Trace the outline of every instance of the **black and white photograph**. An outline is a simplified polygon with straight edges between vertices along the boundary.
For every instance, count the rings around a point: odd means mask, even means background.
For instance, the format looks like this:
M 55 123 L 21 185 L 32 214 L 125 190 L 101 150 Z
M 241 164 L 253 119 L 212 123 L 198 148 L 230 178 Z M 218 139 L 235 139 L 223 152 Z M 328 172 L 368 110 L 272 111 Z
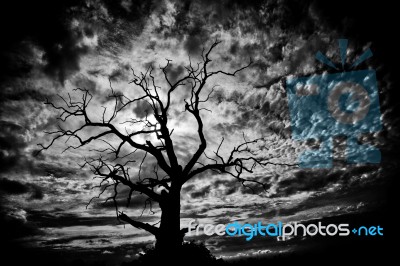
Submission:
M 364 263 L 387 265 L 395 264 L 398 237 L 397 220 L 400 167 L 400 118 L 398 10 L 394 1 L 243 0 L 34 0 L 16 0 L 3 2 L 0 11 L 0 61 L 0 264 L 17 266 L 38 265 L 77 266 L 190 265 L 308 265 Z

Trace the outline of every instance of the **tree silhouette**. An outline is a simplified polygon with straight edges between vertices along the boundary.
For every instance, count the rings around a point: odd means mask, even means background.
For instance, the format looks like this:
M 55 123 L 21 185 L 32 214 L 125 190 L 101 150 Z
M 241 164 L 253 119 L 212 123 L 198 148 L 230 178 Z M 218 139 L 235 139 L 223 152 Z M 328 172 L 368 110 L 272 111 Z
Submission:
M 82 99 L 76 100 L 60 96 L 63 102 L 60 106 L 48 100 L 44 103 L 60 111 L 59 119 L 63 121 L 79 119 L 80 123 L 76 128 L 65 129 L 59 125 L 58 130 L 47 133 L 52 135 L 52 141 L 47 145 L 40 145 L 43 150 L 47 150 L 58 140 L 62 138 L 73 139 L 77 140 L 78 145 L 69 145 L 66 149 L 78 149 L 94 141 L 101 141 L 107 144 L 108 148 L 94 150 L 99 154 L 98 158 L 85 159 L 83 166 L 89 166 L 96 178 L 101 179 L 97 187 L 101 189 L 98 198 L 106 191 L 112 191 L 106 201 L 113 201 L 115 206 L 118 219 L 135 227 L 149 232 L 156 237 L 156 249 L 163 251 L 177 251 L 181 247 L 187 228 L 180 229 L 180 197 L 182 186 L 194 177 L 209 171 L 230 175 L 243 185 L 251 188 L 250 184 L 254 183 L 265 188 L 264 184 L 256 180 L 243 178 L 242 173 L 252 173 L 254 168 L 258 165 L 275 164 L 258 158 L 250 146 L 260 140 L 258 139 L 247 141 L 243 133 L 243 143 L 235 147 L 225 157 L 219 153 L 223 138 L 213 156 L 206 155 L 207 141 L 204 134 L 204 127 L 201 115 L 201 111 L 208 111 L 201 105 L 209 100 L 215 88 L 206 94 L 205 89 L 207 82 L 211 77 L 219 75 L 233 76 L 250 66 L 251 62 L 233 72 L 226 72 L 221 70 L 213 71 L 209 70 L 210 55 L 213 50 L 220 42 L 216 40 L 207 51 L 203 49 L 201 62 L 194 65 L 190 62 L 185 68 L 185 75 L 173 83 L 169 77 L 168 71 L 171 65 L 168 59 L 165 66 L 159 68 L 168 86 L 164 90 L 157 86 L 153 72 L 153 68 L 149 67 L 145 73 L 136 74 L 132 69 L 133 79 L 130 83 L 139 88 L 142 94 L 138 97 L 131 99 L 121 93 L 116 92 L 110 84 L 111 92 L 109 96 L 113 102 L 113 108 L 111 116 L 106 119 L 106 107 L 100 119 L 94 120 L 89 105 L 94 96 L 86 89 L 78 88 L 74 90 L 82 93 Z M 189 97 L 183 101 L 184 109 L 196 123 L 199 142 L 198 147 L 186 164 L 182 165 L 178 159 L 171 136 L 174 132 L 167 126 L 170 116 L 169 112 L 174 94 L 178 89 L 189 89 Z M 133 193 L 139 193 L 147 196 L 146 205 L 157 203 L 161 210 L 161 220 L 158 226 L 133 219 L 117 209 L 120 202 L 116 200 L 120 192 L 119 185 L 127 188 L 126 206 L 129 206 Z M 140 126 L 140 129 L 122 132 L 114 122 L 122 111 L 139 103 L 147 104 L 150 111 L 143 119 L 133 118 L 122 123 L 132 128 Z M 122 156 L 121 151 L 124 144 L 132 149 L 132 153 L 142 151 L 144 155 L 139 166 L 139 178 L 131 179 L 129 165 L 136 163 L 128 158 L 130 154 Z M 152 176 L 140 177 L 140 173 L 147 156 L 151 156 L 157 161 Z M 112 137 L 118 138 L 118 146 L 106 140 Z M 108 158 L 109 154 L 118 159 L 116 163 Z M 82 137 L 84 131 L 90 135 L 86 138 Z M 138 141 L 137 136 L 142 136 L 143 142 Z M 160 177 L 160 171 L 165 175 Z

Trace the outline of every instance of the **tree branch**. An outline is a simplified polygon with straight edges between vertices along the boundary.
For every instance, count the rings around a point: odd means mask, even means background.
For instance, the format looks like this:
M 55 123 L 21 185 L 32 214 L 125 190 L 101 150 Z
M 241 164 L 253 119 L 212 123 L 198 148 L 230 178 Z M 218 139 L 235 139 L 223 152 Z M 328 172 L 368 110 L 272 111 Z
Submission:
M 122 212 L 121 211 L 118 215 L 118 219 L 132 225 L 133 226 L 139 229 L 143 229 L 156 236 L 158 235 L 159 230 L 160 229 L 147 223 L 140 222 L 132 219 Z

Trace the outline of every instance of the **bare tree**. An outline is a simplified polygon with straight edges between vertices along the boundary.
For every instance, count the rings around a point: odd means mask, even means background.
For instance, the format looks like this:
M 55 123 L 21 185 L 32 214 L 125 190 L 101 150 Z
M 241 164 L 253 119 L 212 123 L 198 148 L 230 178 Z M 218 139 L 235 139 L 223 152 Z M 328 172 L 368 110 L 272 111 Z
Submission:
M 160 70 L 168 86 L 163 90 L 156 85 L 153 68 L 149 67 L 145 73 L 136 74 L 132 69 L 134 79 L 130 82 L 141 89 L 142 95 L 133 99 L 115 91 L 110 84 L 112 101 L 114 106 L 110 118 L 106 119 L 106 107 L 101 119 L 94 121 L 88 107 L 93 96 L 88 90 L 79 88 L 75 90 L 82 93 L 82 98 L 78 101 L 60 96 L 63 102 L 61 106 L 47 100 L 46 104 L 60 111 L 60 119 L 64 121 L 74 119 L 79 119 L 83 121 L 79 127 L 72 129 L 64 129 L 60 125 L 56 131 L 47 133 L 52 134 L 52 141 L 47 145 L 41 145 L 42 150 L 47 150 L 60 138 L 77 139 L 78 146 L 69 145 L 66 149 L 78 149 L 94 141 L 101 141 L 107 143 L 108 147 L 102 150 L 97 150 L 99 158 L 86 159 L 82 166 L 89 166 L 96 178 L 100 179 L 99 187 L 101 191 L 99 197 L 106 191 L 111 190 L 111 196 L 105 201 L 113 200 L 115 206 L 118 219 L 133 226 L 148 231 L 156 237 L 156 247 L 160 250 L 177 250 L 182 244 L 183 238 L 188 229 L 180 229 L 180 195 L 182 186 L 194 177 L 209 171 L 230 175 L 246 187 L 253 183 L 264 187 L 263 182 L 243 177 L 242 173 L 252 173 L 254 168 L 258 165 L 264 166 L 272 162 L 259 159 L 249 146 L 260 140 L 247 141 L 243 133 L 243 143 L 235 147 L 225 157 L 221 155 L 220 150 L 223 138 L 213 156 L 209 156 L 205 153 L 207 146 L 201 112 L 206 110 L 201 105 L 210 99 L 213 89 L 206 93 L 204 92 L 208 80 L 212 77 L 218 75 L 234 76 L 239 72 L 249 67 L 251 62 L 233 72 L 217 71 L 209 71 L 210 54 L 220 41 L 215 41 L 208 50 L 203 50 L 201 62 L 193 65 L 191 60 L 189 65 L 185 67 L 185 75 L 173 83 L 169 77 L 170 59 Z M 190 89 L 190 96 L 184 100 L 184 110 L 190 114 L 197 124 L 197 131 L 199 142 L 198 146 L 186 165 L 182 165 L 178 160 L 171 137 L 173 131 L 168 128 L 169 112 L 174 93 L 179 89 Z M 128 188 L 128 193 L 125 206 L 129 206 L 133 193 L 145 194 L 148 198 L 147 203 L 157 203 L 161 210 L 161 220 L 158 226 L 142 222 L 131 218 L 118 210 L 118 203 L 117 199 L 119 185 Z M 140 150 L 145 155 L 138 166 L 140 171 L 147 156 L 152 156 L 156 163 L 156 167 L 152 176 L 131 178 L 129 165 L 136 163 L 128 158 L 130 154 L 122 156 L 121 151 L 123 145 L 127 145 L 132 149 L 132 153 Z M 151 110 L 144 119 L 133 118 L 124 122 L 129 127 L 141 125 L 141 130 L 121 132 L 114 123 L 120 112 L 140 102 L 148 104 Z M 156 137 L 153 142 L 148 140 L 141 143 L 133 139 L 140 135 L 145 139 L 149 139 L 151 135 Z M 112 137 L 117 138 L 120 145 L 116 146 L 106 140 Z M 111 154 L 119 159 L 117 163 L 106 158 L 105 154 Z M 90 137 L 82 138 L 82 132 L 90 129 Z M 161 90 L 165 97 L 160 97 Z M 161 178 L 160 171 L 164 173 Z

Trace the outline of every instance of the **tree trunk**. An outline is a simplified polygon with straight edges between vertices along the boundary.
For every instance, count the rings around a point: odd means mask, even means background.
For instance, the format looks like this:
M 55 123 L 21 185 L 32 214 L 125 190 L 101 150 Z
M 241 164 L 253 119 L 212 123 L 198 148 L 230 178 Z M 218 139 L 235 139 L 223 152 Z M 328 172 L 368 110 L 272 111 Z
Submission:
M 167 198 L 160 205 L 162 211 L 161 218 L 160 229 L 158 234 L 156 237 L 156 249 L 160 252 L 165 252 L 169 254 L 175 253 L 179 251 L 182 245 L 183 240 L 183 236 L 180 231 L 180 187 L 174 187 L 172 186 L 169 194 L 164 196 Z

